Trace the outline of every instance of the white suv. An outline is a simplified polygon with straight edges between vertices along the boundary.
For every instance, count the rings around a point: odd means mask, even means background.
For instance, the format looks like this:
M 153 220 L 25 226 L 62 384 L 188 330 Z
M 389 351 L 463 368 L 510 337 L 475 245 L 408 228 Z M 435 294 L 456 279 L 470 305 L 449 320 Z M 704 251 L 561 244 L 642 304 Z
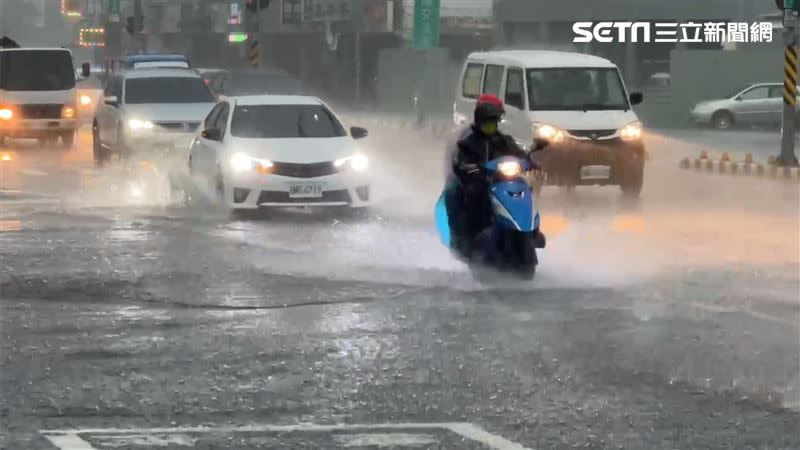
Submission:
M 184 69 L 162 68 L 130 71 L 110 77 L 105 86 L 103 103 L 97 106 L 92 128 L 94 160 L 100 163 L 106 161 L 112 153 L 125 154 L 136 151 L 156 148 L 165 149 L 187 149 L 197 129 L 215 103 L 214 97 L 203 81 L 202 77 L 192 70 Z

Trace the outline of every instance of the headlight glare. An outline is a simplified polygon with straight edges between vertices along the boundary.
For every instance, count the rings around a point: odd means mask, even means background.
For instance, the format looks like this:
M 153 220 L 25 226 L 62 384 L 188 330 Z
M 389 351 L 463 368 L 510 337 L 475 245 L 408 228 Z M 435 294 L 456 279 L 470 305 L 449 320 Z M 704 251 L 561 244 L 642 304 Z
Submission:
M 540 123 L 534 123 L 533 128 L 533 133 L 535 138 L 543 139 L 548 141 L 551 143 L 556 143 L 563 142 L 566 138 L 566 133 L 559 128 L 548 124 Z
M 368 160 L 367 156 L 363 154 L 358 153 L 348 157 L 339 159 L 333 162 L 335 167 L 340 168 L 349 162 L 350 166 L 353 170 L 361 172 L 368 168 Z
M 503 176 L 508 177 L 514 177 L 519 175 L 522 171 L 521 165 L 516 161 L 506 161 L 498 164 L 498 170 Z
M 89 106 L 92 102 L 92 100 L 90 96 L 84 94 L 79 97 L 79 101 L 82 106 Z
M 76 117 L 76 110 L 73 106 L 69 105 L 65 105 L 62 109 L 61 116 L 66 119 L 72 119 Z
M 137 119 L 129 119 L 128 124 L 129 128 L 133 130 L 151 129 L 155 126 L 151 121 L 147 120 Z
M 642 124 L 639 122 L 634 122 L 627 125 L 620 130 L 620 137 L 625 141 L 635 141 L 641 139 L 643 131 Z
M 268 174 L 273 166 L 273 163 L 269 160 L 254 158 L 244 153 L 239 152 L 232 155 L 229 161 L 231 169 L 235 172 L 240 173 L 255 170 L 260 174 Z
M 4 107 L 0 107 L 0 120 L 10 120 L 13 118 L 14 114 L 12 109 L 10 108 Z

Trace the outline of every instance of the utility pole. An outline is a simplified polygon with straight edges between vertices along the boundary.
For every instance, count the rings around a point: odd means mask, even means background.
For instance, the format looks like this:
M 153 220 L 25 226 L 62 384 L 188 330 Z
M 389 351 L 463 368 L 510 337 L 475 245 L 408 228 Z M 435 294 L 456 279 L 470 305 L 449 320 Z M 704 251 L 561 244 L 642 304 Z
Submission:
M 354 54 L 355 76 L 354 108 L 358 108 L 361 106 L 362 76 L 362 63 L 361 59 L 362 49 L 361 37 L 363 22 L 363 7 L 362 0 L 353 0 L 353 6 L 351 10 L 353 15 L 352 17 L 354 29 Z
M 798 73 L 797 42 L 797 10 L 800 6 L 797 0 L 784 0 L 783 6 L 784 20 L 784 73 L 783 110 L 781 134 L 781 153 L 776 159 L 777 164 L 783 166 L 798 166 L 798 161 L 795 152 L 795 141 L 797 112 L 796 107 L 798 91 L 797 89 Z

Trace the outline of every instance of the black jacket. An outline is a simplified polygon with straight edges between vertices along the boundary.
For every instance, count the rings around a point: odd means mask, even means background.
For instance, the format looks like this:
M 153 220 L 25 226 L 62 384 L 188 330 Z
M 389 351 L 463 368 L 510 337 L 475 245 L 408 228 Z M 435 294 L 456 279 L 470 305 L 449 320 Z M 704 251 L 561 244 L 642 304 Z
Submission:
M 498 132 L 492 136 L 486 136 L 477 126 L 472 125 L 470 134 L 458 141 L 458 150 L 453 160 L 453 171 L 459 178 L 463 178 L 467 173 L 460 168 L 461 164 L 475 164 L 481 167 L 490 160 L 505 156 L 513 156 L 519 158 L 527 158 L 528 154 L 518 146 L 512 137 Z

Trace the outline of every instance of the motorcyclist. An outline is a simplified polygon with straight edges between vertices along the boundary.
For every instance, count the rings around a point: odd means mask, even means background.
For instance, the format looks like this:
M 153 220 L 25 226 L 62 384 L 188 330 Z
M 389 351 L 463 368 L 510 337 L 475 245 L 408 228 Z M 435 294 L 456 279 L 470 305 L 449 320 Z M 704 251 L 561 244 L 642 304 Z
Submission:
M 472 123 L 468 123 L 455 130 L 448 140 L 446 149 L 447 153 L 445 160 L 445 178 L 448 179 L 455 176 L 453 169 L 453 162 L 458 152 L 458 142 L 466 138 L 472 131 Z M 500 108 L 501 112 L 504 113 L 504 108 L 503 101 L 495 95 L 489 94 L 482 94 L 477 98 L 476 106 L 485 103 L 490 103 Z
M 452 162 L 453 175 L 458 182 L 449 189 L 449 194 L 446 199 L 452 239 L 452 246 L 462 257 L 469 258 L 472 253 L 473 242 L 478 233 L 491 224 L 491 208 L 488 191 L 488 184 L 484 171 L 484 165 L 490 160 L 504 156 L 513 156 L 519 158 L 529 158 L 529 154 L 518 146 L 513 138 L 500 132 L 499 125 L 503 114 L 502 101 L 498 107 L 496 102 L 478 101 L 474 113 L 474 119 L 467 134 L 457 142 L 457 150 Z M 539 167 L 531 160 L 534 169 Z

